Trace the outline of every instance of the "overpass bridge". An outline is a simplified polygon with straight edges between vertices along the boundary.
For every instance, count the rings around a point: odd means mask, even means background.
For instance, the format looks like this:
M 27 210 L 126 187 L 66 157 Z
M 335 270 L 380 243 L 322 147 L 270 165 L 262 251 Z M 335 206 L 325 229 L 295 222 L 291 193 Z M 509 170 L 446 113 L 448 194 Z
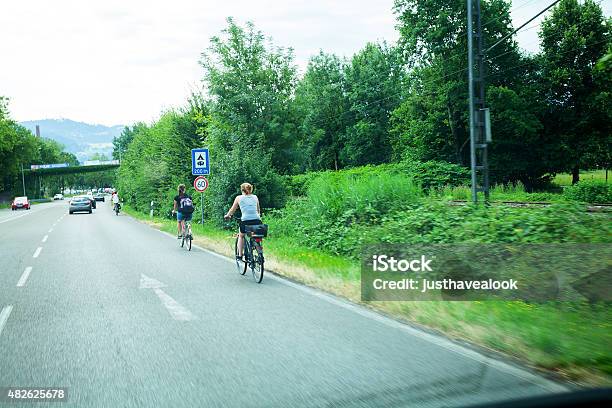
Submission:
M 58 175 L 79 174 L 109 170 L 120 167 L 120 160 L 114 160 L 102 162 L 79 165 L 69 165 L 66 163 L 59 165 L 56 164 L 52 165 L 32 165 L 30 169 L 23 169 L 24 175 L 34 175 L 43 176 Z

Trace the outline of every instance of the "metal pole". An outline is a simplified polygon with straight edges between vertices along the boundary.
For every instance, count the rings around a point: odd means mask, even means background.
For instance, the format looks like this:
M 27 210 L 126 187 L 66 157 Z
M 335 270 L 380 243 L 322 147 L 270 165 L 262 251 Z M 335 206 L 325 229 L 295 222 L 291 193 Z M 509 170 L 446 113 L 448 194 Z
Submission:
M 203 226 L 204 220 L 204 204 L 203 191 L 201 194 L 201 223 Z
M 25 182 L 24 173 L 23 164 L 21 163 L 22 182 L 23 190 L 23 195 L 26 196 Z
M 473 34 L 472 11 L 472 0 L 467 0 L 467 33 L 468 37 L 467 41 L 468 51 L 468 76 L 469 98 L 469 116 L 470 138 L 470 152 L 471 174 L 471 197 L 473 202 L 477 204 L 477 188 L 476 165 L 475 133 L 474 118 L 474 88 L 473 67 L 474 63 L 473 58 Z
M 485 90 L 485 65 L 484 63 L 485 57 L 483 41 L 481 5 L 481 0 L 476 0 L 477 14 L 478 57 L 478 77 L 479 93 L 478 108 L 476 112 L 478 112 L 478 139 L 477 143 L 480 147 L 481 155 L 482 183 L 482 187 L 485 197 L 484 199 L 487 204 L 489 200 L 489 177 L 488 154 L 487 141 L 485 136 L 486 132 L 485 107 L 485 101 L 486 97 Z

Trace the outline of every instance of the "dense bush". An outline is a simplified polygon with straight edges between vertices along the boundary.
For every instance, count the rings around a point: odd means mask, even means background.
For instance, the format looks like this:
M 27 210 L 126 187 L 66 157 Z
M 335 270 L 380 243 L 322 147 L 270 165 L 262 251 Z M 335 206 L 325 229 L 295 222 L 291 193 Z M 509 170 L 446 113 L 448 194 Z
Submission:
M 569 203 L 560 203 L 543 208 L 531 208 L 452 206 L 436 201 L 416 201 L 403 207 L 390 210 L 375 221 L 348 223 L 346 215 L 333 219 L 312 217 L 310 198 L 292 201 L 285 209 L 275 214 L 269 221 L 273 232 L 296 237 L 306 245 L 357 258 L 363 245 L 379 243 L 401 243 L 414 244 L 478 242 L 487 243 L 510 243 L 609 242 L 612 235 L 612 224 L 606 214 L 594 215 L 586 213 L 581 205 Z
M 190 149 L 200 146 L 202 142 L 197 135 L 197 124 L 194 120 L 192 112 L 175 112 L 171 111 L 166 113 L 156 122 L 149 126 L 140 126 L 127 150 L 123 155 L 123 160 L 117 176 L 117 185 L 120 196 L 131 206 L 140 211 L 149 211 L 151 201 L 155 202 L 158 210 L 162 215 L 172 208 L 172 199 L 176 193 L 176 186 L 181 183 L 186 184 L 193 191 L 190 186 L 193 179 L 191 175 Z
M 294 197 L 305 196 L 309 187 L 313 181 L 330 174 L 339 174 L 339 177 L 351 176 L 364 178 L 375 177 L 382 175 L 397 175 L 420 186 L 425 190 L 438 189 L 449 186 L 459 186 L 469 183 L 470 177 L 470 173 L 468 169 L 458 165 L 441 161 L 430 161 L 426 162 L 404 161 L 404 162 L 376 165 L 370 165 L 351 168 L 338 171 L 311 172 L 290 176 L 286 176 L 285 180 L 289 195 Z
M 470 183 L 470 172 L 467 168 L 454 164 L 442 161 L 433 161 L 426 162 L 412 161 L 404 161 L 396 166 L 403 171 L 425 190 L 438 189 L 447 186 L 458 186 Z
M 215 169 L 211 177 L 211 188 L 206 193 L 212 216 L 221 224 L 222 217 L 232 204 L 234 197 L 240 193 L 240 185 L 245 182 L 251 183 L 254 187 L 253 193 L 259 197 L 261 207 L 265 209 L 284 207 L 286 194 L 284 180 L 273 169 L 270 163 L 271 158 L 258 151 L 245 151 L 233 150 L 220 155 L 218 150 L 211 150 L 211 159 L 215 164 Z
M 571 200 L 592 203 L 612 203 L 612 185 L 602 181 L 594 180 L 584 180 L 572 186 L 569 186 L 564 189 L 563 196 Z

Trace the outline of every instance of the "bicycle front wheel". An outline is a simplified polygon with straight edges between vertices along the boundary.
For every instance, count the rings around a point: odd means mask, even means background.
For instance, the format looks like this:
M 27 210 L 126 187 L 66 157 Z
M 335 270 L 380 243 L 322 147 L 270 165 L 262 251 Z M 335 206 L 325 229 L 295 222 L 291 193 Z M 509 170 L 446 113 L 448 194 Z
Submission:
M 235 261 L 237 268 L 238 272 L 242 275 L 245 275 L 247 268 L 247 264 L 243 261 L 244 257 L 239 259 L 238 256 L 239 256 L 238 245 L 238 236 L 235 241 Z

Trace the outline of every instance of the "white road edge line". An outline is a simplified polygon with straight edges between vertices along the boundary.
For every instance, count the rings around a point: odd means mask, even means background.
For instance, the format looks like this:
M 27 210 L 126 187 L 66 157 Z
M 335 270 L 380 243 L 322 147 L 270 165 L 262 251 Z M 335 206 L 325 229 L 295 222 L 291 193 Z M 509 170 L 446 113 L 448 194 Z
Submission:
M 43 243 L 47 241 L 48 237 L 48 235 L 45 235 L 41 241 L 42 243 L 43 241 Z
M 0 313 L 0 335 L 1 335 L 5 325 L 12 311 L 13 307 L 12 305 L 9 305 L 4 307 Z
M 413 336 L 429 342 L 473 360 L 489 366 L 528 382 L 535 384 L 552 392 L 566 392 L 570 390 L 568 387 L 518 367 L 493 358 L 488 357 L 476 351 L 453 342 L 441 336 L 426 332 L 377 313 L 357 304 L 351 303 L 323 292 L 316 289 L 292 282 L 277 275 L 269 274 L 267 276 L 277 281 L 301 291 L 358 314 L 365 317 L 405 332 Z M 191 245 L 204 252 L 233 264 L 234 260 L 196 245 Z M 165 231 L 157 230 L 163 234 L 175 240 L 177 238 Z
M 33 255 L 33 258 L 37 258 L 40 254 L 43 248 L 42 247 L 38 247 Z
M 32 270 L 32 266 L 28 266 L 24 271 L 18 282 L 16 286 L 19 287 L 23 287 L 27 281 L 28 278 Z

